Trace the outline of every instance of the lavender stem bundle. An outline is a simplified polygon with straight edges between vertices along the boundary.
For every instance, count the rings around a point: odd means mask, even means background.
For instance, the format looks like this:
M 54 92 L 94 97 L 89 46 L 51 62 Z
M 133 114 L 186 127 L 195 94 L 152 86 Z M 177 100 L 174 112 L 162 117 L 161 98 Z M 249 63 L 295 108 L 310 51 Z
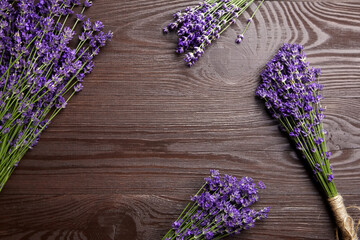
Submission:
M 348 214 L 342 198 L 336 188 L 334 180 L 333 171 L 329 161 L 331 154 L 327 149 L 322 121 L 325 117 L 323 113 L 324 109 L 320 103 L 322 96 L 319 92 L 324 87 L 318 82 L 318 78 L 321 74 L 320 69 L 310 68 L 308 63 L 302 46 L 295 44 L 284 44 L 272 60 L 267 63 L 266 67 L 261 74 L 262 81 L 256 91 L 256 95 L 265 101 L 265 105 L 272 117 L 278 120 L 281 128 L 292 140 L 296 144 L 296 148 L 302 153 L 304 159 L 312 170 L 315 178 L 321 187 L 327 198 L 342 236 L 346 240 L 354 240 L 358 239 L 352 218 Z
M 175 21 L 168 24 L 163 30 L 164 34 L 173 31 L 177 31 L 178 39 L 178 45 L 176 52 L 180 54 L 187 52 L 184 59 L 188 66 L 192 66 L 202 55 L 206 47 L 210 45 L 214 40 L 219 38 L 222 33 L 232 24 L 235 23 L 236 19 L 246 11 L 255 0 L 206 0 L 195 7 L 187 7 L 183 12 L 179 11 L 173 15 Z M 247 24 L 242 33 L 237 36 L 235 42 L 239 44 L 243 38 L 256 13 L 264 1 L 262 0 L 257 7 L 247 22 Z
M 187 205 L 176 221 L 172 224 L 172 228 L 168 232 L 161 240 L 185 240 L 196 239 L 201 240 L 220 239 L 230 235 L 238 234 L 242 231 L 253 227 L 256 221 L 266 218 L 270 208 L 267 207 L 257 211 L 249 207 L 259 199 L 258 192 L 259 189 L 265 189 L 265 185 L 261 182 L 256 185 L 252 179 L 248 177 L 244 177 L 239 180 L 234 177 L 227 175 L 221 176 L 217 170 L 210 170 L 211 176 L 205 179 L 206 183 L 202 186 L 195 196 L 191 197 L 192 202 Z
M 86 74 L 90 73 L 94 66 L 93 59 L 112 36 L 111 32 L 105 33 L 101 30 L 105 27 L 100 21 L 92 22 L 83 15 L 84 11 L 92 5 L 92 1 L 86 0 L 82 3 L 78 0 L 43 0 L 39 1 L 29 0 L 2 0 L 0 4 L 0 147 L 0 191 L 21 159 L 27 151 L 37 144 L 40 135 L 53 119 L 67 104 L 72 97 L 83 88 L 82 82 Z M 71 41 L 75 36 L 79 38 L 75 48 L 70 47 Z M 75 33 L 76 28 L 81 28 L 80 35 Z M 76 17 L 70 25 L 71 16 Z M 75 9 L 79 11 L 75 15 Z

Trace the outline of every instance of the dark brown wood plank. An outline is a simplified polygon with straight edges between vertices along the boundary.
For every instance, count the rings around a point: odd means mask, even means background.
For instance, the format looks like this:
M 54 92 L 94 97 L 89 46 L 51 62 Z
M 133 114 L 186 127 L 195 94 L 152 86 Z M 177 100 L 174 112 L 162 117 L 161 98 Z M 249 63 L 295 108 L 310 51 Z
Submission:
M 264 65 L 284 42 L 303 44 L 312 66 L 322 68 L 321 82 L 325 87 L 323 104 L 327 106 L 324 128 L 328 131 L 328 146 L 333 153 L 332 163 L 334 167 L 337 187 L 348 205 L 357 205 L 360 201 L 360 83 L 359 79 L 360 47 L 360 5 L 358 1 L 266 1 L 240 45 L 234 44 L 235 36 L 244 27 L 245 18 L 232 27 L 214 44 L 208 49 L 202 59 L 191 69 L 184 66 L 182 58 L 174 54 L 175 35 L 162 36 L 161 29 L 171 18 L 172 13 L 194 3 L 188 0 L 174 1 L 157 0 L 153 1 L 136 0 L 130 1 L 97 0 L 86 14 L 93 19 L 101 19 L 107 27 L 115 32 L 114 39 L 97 58 L 95 71 L 86 78 L 84 89 L 55 120 L 43 135 L 38 146 L 26 155 L 0 195 L 0 239 L 105 239 L 137 240 L 160 239 L 183 208 L 189 198 L 202 184 L 211 168 L 240 177 L 246 175 L 265 182 L 268 188 L 261 193 L 260 201 L 255 207 L 272 206 L 269 219 L 257 224 L 255 228 L 231 239 L 335 239 L 335 227 L 328 208 L 311 177 L 284 136 L 278 130 L 277 125 L 266 113 L 261 102 L 253 96 L 259 81 L 259 75 Z M 349 210 L 357 220 L 360 216 L 360 212 Z
M 56 237 L 62 239 L 160 239 L 166 232 L 171 223 L 171 219 L 175 219 L 186 203 L 183 199 L 189 196 L 185 194 L 171 193 L 164 195 L 147 195 L 141 194 L 129 195 L 125 194 L 93 195 L 10 195 L 3 197 L 2 203 L 14 206 L 1 211 L 7 216 L 7 221 L 2 223 L 3 230 L 1 232 L 2 239 L 52 239 Z M 266 193 L 262 194 L 262 202 L 255 207 L 260 208 L 275 202 L 279 203 L 271 208 L 277 214 L 271 214 L 267 220 L 258 223 L 255 229 L 241 233 L 241 236 L 227 239 L 333 239 L 334 224 L 329 219 L 328 209 L 322 204 L 318 204 L 323 200 L 315 191 L 304 198 L 298 198 L 293 195 L 282 195 Z M 348 203 L 357 202 L 356 197 L 345 195 Z

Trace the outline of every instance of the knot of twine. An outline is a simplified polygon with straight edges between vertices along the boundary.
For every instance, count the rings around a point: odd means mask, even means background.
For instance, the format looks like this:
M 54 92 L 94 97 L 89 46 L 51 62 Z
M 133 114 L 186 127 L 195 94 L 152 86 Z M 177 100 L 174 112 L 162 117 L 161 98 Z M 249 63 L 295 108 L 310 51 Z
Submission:
M 360 223 L 360 219 L 355 229 L 354 224 L 354 222 L 351 216 L 348 214 L 341 195 L 337 195 L 337 196 L 328 199 L 328 201 L 334 215 L 336 224 L 339 229 L 341 233 L 342 237 L 343 240 L 358 240 L 357 233 L 358 228 Z M 356 208 L 360 211 L 360 207 L 352 206 L 348 208 Z M 337 238 L 338 240 L 338 235 Z

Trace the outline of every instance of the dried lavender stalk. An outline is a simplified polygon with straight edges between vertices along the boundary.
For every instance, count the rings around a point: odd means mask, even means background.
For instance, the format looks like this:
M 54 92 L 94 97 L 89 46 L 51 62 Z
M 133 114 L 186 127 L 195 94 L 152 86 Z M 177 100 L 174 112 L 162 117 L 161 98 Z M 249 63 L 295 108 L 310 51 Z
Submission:
M 234 177 L 227 175 L 221 176 L 217 170 L 210 170 L 211 176 L 205 179 L 206 183 L 191 200 L 191 201 L 173 224 L 172 227 L 161 240 L 185 240 L 196 239 L 201 240 L 220 239 L 230 235 L 238 234 L 243 231 L 253 227 L 256 221 L 267 218 L 268 213 L 270 209 L 269 206 L 258 211 L 250 208 L 250 206 L 259 200 L 258 189 L 265 189 L 264 183 L 260 182 L 256 185 L 252 179 L 248 177 L 244 177 L 239 180 Z
M 82 83 L 85 75 L 91 72 L 94 66 L 93 58 L 98 54 L 100 50 L 112 36 L 112 32 L 105 33 L 101 30 L 105 27 L 100 21 L 92 22 L 83 15 L 85 9 L 92 5 L 92 1 L 86 0 L 81 3 L 80 0 L 44 0 L 40 1 L 28 0 L 2 0 L 0 4 L 0 134 L 0 191 L 21 159 L 27 151 L 37 144 L 40 135 L 53 119 L 67 104 L 74 94 L 82 90 Z M 75 35 L 78 39 L 76 48 L 71 48 L 69 44 Z M 83 21 L 80 35 L 75 34 L 75 28 Z M 72 14 L 76 16 L 74 23 L 69 26 L 69 18 Z M 77 6 L 80 14 L 73 13 Z
M 177 31 L 178 37 L 178 47 L 176 52 L 180 54 L 187 52 L 184 59 L 188 66 L 192 66 L 200 58 L 204 52 L 206 47 L 210 45 L 214 40 L 219 38 L 222 33 L 232 24 L 235 23 L 236 19 L 246 11 L 255 0 L 206 0 L 195 7 L 187 7 L 183 12 L 179 11 L 173 15 L 175 21 L 170 23 L 163 30 L 164 34 L 173 31 Z M 248 20 L 247 24 L 242 33 L 237 36 L 235 42 L 239 44 L 242 40 L 246 31 L 253 20 L 253 18 L 264 1 L 262 0 Z

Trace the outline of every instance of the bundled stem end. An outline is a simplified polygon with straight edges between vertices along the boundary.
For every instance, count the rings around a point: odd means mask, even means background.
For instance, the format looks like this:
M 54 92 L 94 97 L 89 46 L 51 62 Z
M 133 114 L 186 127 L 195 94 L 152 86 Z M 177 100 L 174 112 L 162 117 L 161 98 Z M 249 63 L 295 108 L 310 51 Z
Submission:
M 342 237 L 343 240 L 358 240 L 358 235 L 357 237 L 356 229 L 354 226 L 354 222 L 352 218 L 347 212 L 343 199 L 341 195 L 337 195 L 337 196 L 327 199 L 334 215 L 337 226 L 339 229 L 341 233 Z

